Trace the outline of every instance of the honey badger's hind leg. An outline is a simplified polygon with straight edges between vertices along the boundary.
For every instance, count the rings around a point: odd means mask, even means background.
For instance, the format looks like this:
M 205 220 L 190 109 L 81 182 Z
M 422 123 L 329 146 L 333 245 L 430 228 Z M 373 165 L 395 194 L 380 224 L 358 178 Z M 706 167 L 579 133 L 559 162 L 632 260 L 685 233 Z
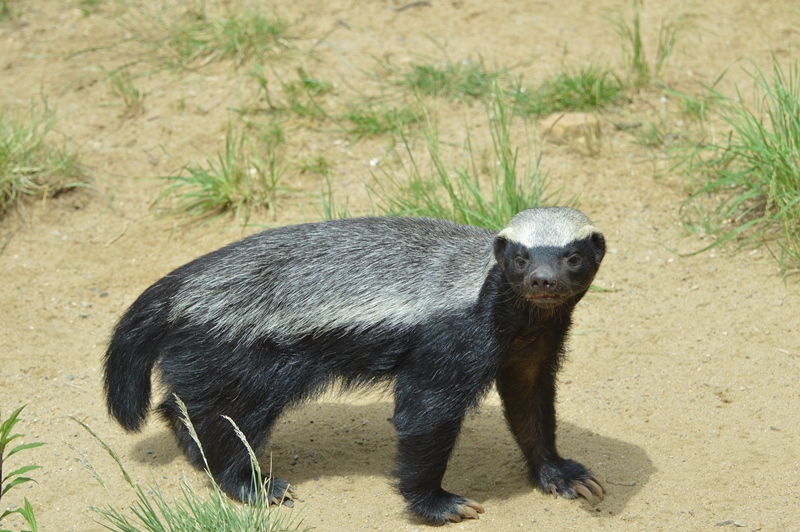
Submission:
M 283 501 L 291 507 L 293 490 L 287 481 L 261 473 L 265 491 L 255 483 L 256 479 L 247 449 L 236 434 L 231 423 L 220 415 L 214 423 L 204 419 L 194 420 L 198 418 L 190 413 L 195 409 L 187 405 L 192 424 L 203 446 L 203 455 L 183 421 L 181 413 L 173 396 L 165 401 L 158 408 L 160 414 L 172 427 L 178 443 L 190 463 L 197 469 L 205 469 L 204 455 L 215 481 L 230 497 L 243 502 L 252 502 L 266 499 L 271 504 L 279 504 Z M 257 432 L 250 430 L 250 435 L 246 436 L 248 443 L 257 452 L 256 442 L 262 441 L 261 448 L 268 437 L 269 428 L 262 428 Z M 223 437 L 207 436 L 211 434 L 223 434 Z M 235 420 L 235 412 L 233 415 L 223 414 Z M 261 436 L 265 431 L 267 436 Z
M 319 382 L 311 365 L 291 364 L 277 356 L 268 358 L 261 352 L 242 353 L 242 347 L 223 346 L 213 351 L 207 350 L 202 356 L 204 364 L 196 363 L 197 351 L 193 353 L 194 364 L 187 363 L 183 353 L 171 352 L 171 356 L 161 362 L 161 377 L 168 391 L 167 397 L 158 410 L 173 428 L 179 444 L 189 460 L 195 467 L 204 468 L 206 462 L 215 481 L 230 497 L 246 502 L 263 500 L 262 487 L 255 484 L 250 457 L 245 445 L 237 435 L 230 420 L 235 422 L 256 454 L 265 447 L 275 422 L 285 407 L 316 388 L 315 383 Z M 291 498 L 292 490 L 286 481 L 273 477 L 268 473 L 262 473 L 267 488 L 266 499 L 275 503 Z M 201 443 L 205 460 L 182 420 L 174 394 L 185 404 L 190 420 Z M 217 353 L 224 353 L 224 364 L 213 363 L 223 357 Z

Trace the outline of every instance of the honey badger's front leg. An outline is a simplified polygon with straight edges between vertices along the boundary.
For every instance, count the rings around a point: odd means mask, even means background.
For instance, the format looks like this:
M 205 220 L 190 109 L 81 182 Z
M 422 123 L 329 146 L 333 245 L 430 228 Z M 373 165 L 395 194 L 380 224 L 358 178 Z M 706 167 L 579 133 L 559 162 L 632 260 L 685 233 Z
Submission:
M 449 521 L 458 522 L 466 518 L 476 519 L 485 509 L 478 503 L 442 489 L 442 480 L 471 398 L 482 387 L 458 379 L 449 387 L 432 377 L 419 373 L 411 377 L 405 375 L 398 379 L 395 391 L 395 409 L 393 421 L 398 433 L 398 489 L 408 503 L 410 510 L 432 524 L 440 525 Z
M 592 472 L 580 463 L 560 457 L 556 448 L 555 381 L 564 341 L 570 323 L 555 325 L 528 340 L 521 338 L 516 342 L 500 370 L 496 380 L 497 388 L 503 402 L 507 421 L 526 459 L 533 483 L 546 492 L 570 498 L 582 496 L 592 503 L 596 503 L 603 499 L 604 489 Z

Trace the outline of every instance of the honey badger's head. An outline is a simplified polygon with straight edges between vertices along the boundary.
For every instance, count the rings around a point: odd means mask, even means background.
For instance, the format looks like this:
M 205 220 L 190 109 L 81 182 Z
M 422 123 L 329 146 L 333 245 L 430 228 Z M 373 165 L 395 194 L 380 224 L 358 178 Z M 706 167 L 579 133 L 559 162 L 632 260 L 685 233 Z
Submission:
M 554 308 L 576 296 L 582 295 L 589 287 L 605 254 L 605 241 L 602 234 L 585 215 L 571 208 L 539 208 L 523 211 L 513 217 L 507 226 L 495 236 L 494 247 L 495 258 L 515 292 L 533 305 L 542 308 Z

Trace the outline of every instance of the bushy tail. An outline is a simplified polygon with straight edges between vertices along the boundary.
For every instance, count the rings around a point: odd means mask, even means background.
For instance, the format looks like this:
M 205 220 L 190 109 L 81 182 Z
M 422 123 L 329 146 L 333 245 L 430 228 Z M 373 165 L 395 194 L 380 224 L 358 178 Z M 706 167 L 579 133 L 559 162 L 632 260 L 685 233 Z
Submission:
M 142 294 L 123 316 L 115 329 L 105 356 L 104 369 L 104 385 L 108 409 L 111 415 L 127 430 L 136 431 L 140 429 L 150 409 L 151 391 L 151 376 L 152 370 L 161 353 L 162 343 L 168 327 L 169 309 L 167 287 L 161 283 L 157 283 Z

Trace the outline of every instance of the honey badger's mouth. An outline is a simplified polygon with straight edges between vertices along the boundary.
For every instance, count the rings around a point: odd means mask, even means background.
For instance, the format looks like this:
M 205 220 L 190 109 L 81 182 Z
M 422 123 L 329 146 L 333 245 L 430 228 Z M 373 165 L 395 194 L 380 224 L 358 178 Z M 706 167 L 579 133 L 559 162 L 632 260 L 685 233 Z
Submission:
M 527 294 L 526 299 L 531 303 L 540 307 L 554 307 L 562 304 L 567 299 L 568 295 L 549 293 L 544 294 L 538 293 L 540 294 Z

